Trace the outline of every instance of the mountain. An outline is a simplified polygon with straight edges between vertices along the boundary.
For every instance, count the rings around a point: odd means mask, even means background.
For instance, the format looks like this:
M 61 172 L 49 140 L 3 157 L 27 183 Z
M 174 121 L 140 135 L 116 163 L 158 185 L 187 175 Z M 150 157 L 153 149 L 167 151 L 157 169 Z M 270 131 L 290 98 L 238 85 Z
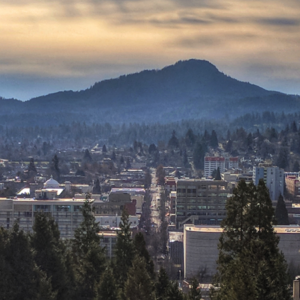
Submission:
M 34 98 L 25 102 L 12 99 L 0 99 L 0 125 L 7 125 L 30 126 L 34 125 L 47 126 L 52 124 L 67 123 L 78 121 L 89 123 L 110 122 L 108 123 L 138 122 L 153 123 L 158 122 L 162 123 L 194 118 L 214 119 L 226 117 L 235 117 L 250 112 L 275 111 L 273 112 L 283 111 L 287 112 L 300 110 L 300 96 L 293 96 L 266 90 L 258 86 L 248 83 L 239 81 L 224 74 L 208 61 L 191 59 L 187 61 L 180 61 L 175 64 L 159 70 L 148 70 L 133 74 L 121 76 L 115 79 L 105 80 L 94 84 L 91 88 L 77 92 L 65 91 Z

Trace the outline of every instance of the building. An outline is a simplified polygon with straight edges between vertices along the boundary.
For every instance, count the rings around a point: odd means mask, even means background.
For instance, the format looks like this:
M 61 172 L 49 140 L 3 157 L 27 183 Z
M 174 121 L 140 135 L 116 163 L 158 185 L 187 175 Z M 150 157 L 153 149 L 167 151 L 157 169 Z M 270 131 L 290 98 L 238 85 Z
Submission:
M 20 228 L 27 232 L 31 232 L 34 222 L 35 214 L 38 212 L 44 212 L 52 215 L 58 226 L 62 238 L 68 238 L 73 237 L 75 230 L 83 220 L 83 217 L 81 212 L 81 208 L 85 200 L 64 199 L 48 200 L 37 200 L 33 198 L 29 199 L 12 199 L 0 198 L 0 226 L 8 229 L 12 227 L 15 221 L 18 221 Z
M 115 255 L 115 247 L 117 239 L 117 232 L 115 231 L 103 231 L 99 232 L 99 234 L 101 236 L 100 245 L 102 247 L 104 247 L 106 257 L 113 258 Z
M 223 157 L 212 157 L 206 156 L 204 159 L 204 177 L 208 178 L 209 177 L 210 177 L 213 171 L 218 169 L 219 168 L 221 173 L 223 173 L 225 170 L 225 158 Z
M 107 216 L 109 215 L 103 216 L 103 215 L 101 216 L 95 215 L 95 220 L 98 224 L 99 222 L 99 226 L 107 229 L 114 228 L 119 228 L 119 224 L 121 223 L 121 216 L 112 216 L 114 215 Z M 129 215 L 129 222 L 131 223 L 130 226 L 131 228 L 135 228 L 138 226 L 139 222 L 139 218 L 140 217 L 136 216 Z
M 182 229 L 184 225 L 189 223 L 196 224 L 207 224 L 218 225 L 226 217 L 226 211 L 225 207 L 228 194 L 227 186 L 227 182 L 220 180 L 209 180 L 189 179 L 185 180 L 180 178 L 177 182 L 177 196 L 175 205 L 176 225 L 177 229 Z
M 226 159 L 226 165 L 227 169 L 237 169 L 239 166 L 239 158 L 237 157 L 229 157 L 228 162 Z
M 296 197 L 300 195 L 300 182 L 298 176 L 287 176 L 285 179 L 286 189 L 290 195 Z
M 260 179 L 263 179 L 265 183 L 269 190 L 270 197 L 272 201 L 277 201 L 280 194 L 283 195 L 284 193 L 284 170 L 279 168 L 279 167 L 261 164 L 258 165 L 260 166 L 253 168 L 253 181 L 255 185 L 258 185 Z
M 216 262 L 218 258 L 218 247 L 219 239 L 223 229 L 218 226 L 207 226 L 199 225 L 201 226 L 189 225 L 188 224 L 184 226 L 184 274 L 185 278 L 190 278 L 197 274 L 202 276 L 203 280 L 209 280 L 216 272 Z M 300 247 L 300 226 L 275 226 L 274 229 L 277 235 L 280 237 L 279 248 L 283 253 L 289 266 L 293 265 L 296 269 L 300 267 L 300 255 L 299 251 Z

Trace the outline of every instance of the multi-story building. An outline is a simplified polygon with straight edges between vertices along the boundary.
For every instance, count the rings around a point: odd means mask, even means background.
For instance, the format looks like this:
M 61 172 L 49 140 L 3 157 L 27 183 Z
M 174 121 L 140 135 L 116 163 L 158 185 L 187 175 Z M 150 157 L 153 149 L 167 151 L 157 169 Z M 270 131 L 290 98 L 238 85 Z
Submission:
M 44 212 L 52 215 L 58 226 L 62 238 L 66 238 L 73 237 L 74 231 L 83 220 L 82 214 L 80 210 L 85 200 L 64 199 L 50 200 L 35 200 L 34 198 L 30 199 L 20 199 L 16 198 L 12 199 L 0 198 L 0 226 L 8 229 L 13 226 L 14 222 L 18 221 L 20 228 L 27 232 L 31 232 L 35 216 L 37 212 Z
M 289 194 L 295 197 L 300 195 L 300 182 L 298 177 L 294 176 L 287 176 L 285 179 L 286 188 Z
M 178 229 L 182 229 L 184 224 L 188 223 L 199 224 L 211 224 L 215 225 L 219 224 L 226 217 L 226 211 L 225 207 L 228 194 L 227 186 L 227 182 L 220 180 L 209 180 L 191 179 L 185 180 L 181 179 L 177 181 L 177 195 L 175 208 L 176 220 L 176 226 Z
M 229 169 L 237 169 L 239 166 L 239 158 L 237 157 L 230 157 L 229 157 L 227 162 L 226 160 L 226 167 Z
M 255 185 L 258 185 L 260 179 L 263 179 L 265 183 L 269 190 L 270 197 L 272 201 L 277 201 L 280 194 L 283 195 L 284 191 L 284 181 L 285 179 L 284 174 L 284 170 L 279 168 L 279 167 L 261 164 L 258 165 L 260 166 L 253 168 L 253 181 Z
M 204 175 L 206 178 L 210 177 L 213 171 L 218 169 L 219 168 L 221 173 L 223 173 L 225 170 L 225 158 L 223 157 L 212 157 L 206 156 L 204 159 Z
M 203 279 L 210 279 L 215 275 L 217 266 L 216 263 L 219 254 L 218 247 L 219 239 L 223 229 L 218 226 L 196 226 L 188 224 L 184 226 L 184 237 L 183 241 L 184 249 L 184 278 L 191 278 L 196 275 L 201 275 Z M 274 226 L 275 233 L 280 237 L 278 248 L 283 252 L 288 265 L 296 269 L 298 269 L 300 265 L 299 240 L 300 236 L 300 230 L 299 226 Z

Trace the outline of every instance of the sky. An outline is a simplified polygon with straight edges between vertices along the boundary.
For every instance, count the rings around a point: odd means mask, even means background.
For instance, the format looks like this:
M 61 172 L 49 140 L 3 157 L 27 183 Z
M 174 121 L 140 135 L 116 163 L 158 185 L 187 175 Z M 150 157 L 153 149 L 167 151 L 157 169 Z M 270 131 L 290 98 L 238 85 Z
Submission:
M 300 0 L 172 0 L 46 0 L 0 0 L 0 96 L 25 100 L 38 96 L 63 90 L 79 90 L 88 88 L 96 82 L 147 69 L 160 69 L 181 60 L 193 59 L 204 59 L 210 61 L 221 71 L 234 78 L 256 84 L 270 90 L 276 90 L 291 94 L 300 94 Z

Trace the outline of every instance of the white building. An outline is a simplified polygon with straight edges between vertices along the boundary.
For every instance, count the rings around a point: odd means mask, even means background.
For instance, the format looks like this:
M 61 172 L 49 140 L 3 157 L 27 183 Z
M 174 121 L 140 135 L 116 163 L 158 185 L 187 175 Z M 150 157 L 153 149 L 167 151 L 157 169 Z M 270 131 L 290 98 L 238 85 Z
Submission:
M 210 177 L 213 171 L 218 169 L 219 168 L 221 173 L 223 173 L 225 170 L 225 158 L 223 157 L 212 157 L 206 156 L 204 159 L 204 175 L 206 178 Z
M 186 224 L 184 227 L 184 278 L 191 278 L 197 274 L 201 274 L 205 277 L 210 278 L 215 275 L 217 266 L 216 263 L 219 254 L 218 247 L 219 239 L 222 232 L 222 228 L 218 226 L 210 226 Z M 279 248 L 283 253 L 288 264 L 298 269 L 300 265 L 300 252 L 299 254 L 300 245 L 299 241 L 300 237 L 300 227 L 296 226 L 275 226 L 274 229 L 276 233 L 280 238 L 279 244 Z
M 253 170 L 253 181 L 255 185 L 258 185 L 260 179 L 263 179 L 265 183 L 269 190 L 270 197 L 272 201 L 277 201 L 280 194 L 283 195 L 284 191 L 284 182 L 285 178 L 284 174 L 284 170 L 279 168 L 279 167 L 274 166 L 260 165 L 258 167 L 254 167 Z

